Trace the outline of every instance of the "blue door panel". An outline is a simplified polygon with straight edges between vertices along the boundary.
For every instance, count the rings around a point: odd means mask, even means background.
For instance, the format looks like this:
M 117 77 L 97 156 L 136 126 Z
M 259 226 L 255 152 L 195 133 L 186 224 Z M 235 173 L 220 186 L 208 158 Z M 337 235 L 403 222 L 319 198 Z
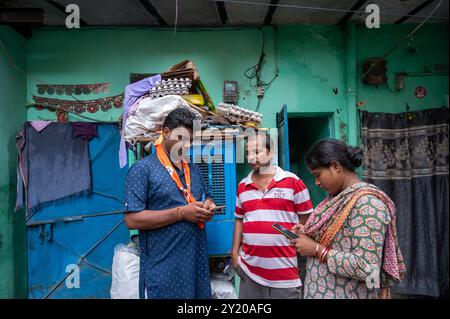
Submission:
M 109 298 L 109 293 L 111 282 L 111 270 L 114 247 L 120 243 L 127 243 L 129 239 L 129 232 L 123 220 L 123 187 L 127 168 L 119 169 L 118 154 L 120 135 L 118 125 L 98 125 L 99 137 L 91 140 L 89 145 L 91 165 L 92 193 L 85 196 L 79 196 L 72 199 L 47 205 L 31 217 L 27 224 L 28 268 L 29 298 Z M 72 276 L 65 268 L 69 265 L 78 265 L 80 283 L 79 288 L 69 288 L 66 284 L 66 276 L 70 285 Z
M 208 255 L 229 255 L 232 247 L 232 238 L 234 223 L 235 200 L 236 196 L 236 176 L 235 147 L 235 143 L 225 143 L 219 142 L 218 144 L 210 145 L 193 146 L 193 159 L 203 156 L 203 161 L 196 163 L 202 174 L 203 179 L 210 189 L 214 200 L 217 206 L 226 205 L 226 209 L 221 213 L 216 214 L 213 218 L 211 222 L 206 223 L 206 227 L 208 239 Z M 220 158 L 219 163 L 211 160 Z M 209 154 L 207 157 L 205 162 L 205 154 Z

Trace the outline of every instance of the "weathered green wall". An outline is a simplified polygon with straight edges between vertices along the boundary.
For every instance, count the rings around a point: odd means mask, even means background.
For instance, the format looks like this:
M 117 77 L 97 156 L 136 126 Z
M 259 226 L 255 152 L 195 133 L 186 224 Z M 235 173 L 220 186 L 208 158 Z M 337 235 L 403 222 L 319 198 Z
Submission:
M 250 29 L 219 31 L 162 31 L 139 29 L 83 29 L 74 31 L 58 30 L 36 31 L 27 46 L 27 63 L 29 71 L 35 77 L 47 83 L 56 84 L 111 82 L 111 95 L 120 93 L 129 82 L 129 72 L 158 72 L 166 70 L 172 65 L 184 59 L 190 59 L 195 62 L 201 76 L 214 101 L 218 104 L 222 99 L 222 86 L 224 80 L 238 80 L 240 88 L 240 106 L 255 109 L 257 104 L 256 89 L 244 75 L 244 71 L 258 62 L 262 41 L 262 32 L 257 29 Z M 279 76 L 266 92 L 259 109 L 264 115 L 263 126 L 268 127 L 276 127 L 276 113 L 287 103 L 289 113 L 322 112 L 332 113 L 336 128 L 346 119 L 345 68 L 345 32 L 334 26 L 288 26 L 279 28 Z M 266 57 L 262 74 L 263 81 L 268 81 L 273 77 L 275 69 L 274 40 L 274 29 L 264 27 Z M 28 119 L 55 118 L 54 113 L 29 109 Z M 93 117 L 103 120 L 113 120 L 118 118 L 121 110 L 114 110 L 107 113 L 98 112 Z M 28 84 L 28 101 L 36 92 L 36 82 L 30 80 Z M 246 165 L 238 165 L 238 179 L 244 177 L 248 169 Z M 98 98 L 106 95 L 92 95 L 90 96 L 75 96 L 80 99 Z M 346 131 L 335 129 L 334 136 L 347 135 Z M 59 96 L 53 95 L 48 97 L 58 98 Z M 338 93 L 332 92 L 335 87 Z M 59 97 L 70 99 L 66 96 Z
M 381 85 L 377 87 L 363 84 L 361 80 L 358 81 L 357 94 L 358 101 L 362 101 L 366 104 L 363 109 L 373 112 L 386 112 L 391 113 L 406 112 L 406 105 L 409 105 L 411 111 L 440 107 L 447 104 L 448 88 L 448 69 L 446 75 L 440 75 L 435 72 L 425 75 L 410 77 L 405 77 L 405 88 L 400 91 L 395 91 L 395 78 L 394 73 L 399 72 L 417 73 L 432 70 L 432 65 L 438 63 L 448 63 L 448 51 L 449 45 L 448 24 L 435 24 L 431 25 L 424 25 L 410 40 L 406 41 L 387 57 L 387 67 L 388 85 Z M 383 26 L 379 29 L 369 29 L 362 27 L 357 28 L 357 47 L 358 79 L 361 79 L 363 74 L 361 66 L 366 58 L 382 56 L 385 52 L 397 43 L 416 26 L 408 24 L 406 25 L 391 25 Z M 416 98 L 414 94 L 416 86 L 424 86 L 428 92 L 427 96 L 422 99 Z M 414 48 L 418 49 L 416 53 L 410 51 Z
M 18 298 L 26 296 L 25 229 L 24 211 L 13 212 L 15 203 L 17 154 L 15 144 L 15 133 L 26 119 L 26 112 L 23 106 L 26 100 L 26 81 L 23 73 L 12 66 L 4 52 L 0 48 L 0 181 L 0 298 Z M 9 27 L 0 26 L 0 39 L 16 65 L 24 69 L 26 64 L 25 57 L 25 40 Z
M 216 103 L 221 101 L 223 80 L 238 80 L 241 92 L 239 105 L 252 109 L 257 106 L 256 88 L 250 86 L 249 81 L 243 74 L 246 69 L 256 64 L 258 60 L 262 42 L 261 32 L 256 29 L 250 29 L 227 31 L 186 31 L 180 32 L 137 29 L 102 29 L 72 31 L 60 30 L 35 32 L 27 47 L 27 61 L 29 70 L 36 77 L 48 83 L 84 83 L 111 82 L 111 94 L 120 93 L 129 82 L 129 72 L 159 72 L 184 59 L 192 59 L 196 64 L 202 78 Z M 339 28 L 323 26 L 291 26 L 280 28 L 279 55 L 280 76 L 275 80 L 263 99 L 260 109 L 264 114 L 264 127 L 274 127 L 276 114 L 284 103 L 288 105 L 290 112 L 333 112 L 340 107 L 345 116 L 344 68 L 343 63 L 345 47 L 344 34 Z M 266 41 L 265 48 L 266 58 L 262 75 L 265 81 L 270 80 L 274 73 L 274 31 L 270 28 L 265 28 Z M 115 119 L 120 112 L 116 111 L 109 114 L 97 113 L 96 117 L 106 120 Z M 30 110 L 28 118 L 47 117 L 46 112 Z M 29 100 L 36 91 L 35 82 L 30 81 L 28 86 Z M 332 88 L 338 88 L 338 96 L 333 93 Z M 79 98 L 90 98 L 85 95 Z
M 365 102 L 364 110 L 386 112 L 403 112 L 407 103 L 414 110 L 442 106 L 448 93 L 448 76 L 436 75 L 409 77 L 405 78 L 405 89 L 400 92 L 393 92 L 395 72 L 421 72 L 433 63 L 448 63 L 448 37 L 447 24 L 424 25 L 412 38 L 387 57 L 388 67 L 389 89 L 386 85 L 375 87 L 362 84 L 361 64 L 367 57 L 380 56 L 406 35 L 415 25 L 384 25 L 379 29 L 368 29 L 361 25 L 356 26 L 353 47 L 345 28 L 334 26 L 285 26 L 279 28 L 279 76 L 265 94 L 260 109 L 264 114 L 264 127 L 274 127 L 276 114 L 283 104 L 287 104 L 289 113 L 309 113 L 325 112 L 334 114 L 333 118 L 334 136 L 344 139 L 358 131 L 354 118 L 347 119 L 349 79 L 355 76 L 355 87 L 350 87 L 357 100 Z M 120 93 L 128 83 L 130 72 L 158 72 L 183 59 L 192 59 L 196 64 L 203 80 L 216 103 L 221 100 L 223 80 L 238 80 L 241 92 L 239 105 L 252 109 L 257 106 L 256 89 L 243 74 L 247 68 L 257 63 L 262 42 L 261 32 L 256 29 L 248 29 L 221 31 L 183 31 L 138 29 L 93 29 L 36 31 L 27 44 L 27 64 L 30 71 L 35 77 L 49 83 L 82 83 L 111 82 L 110 95 Z M 266 56 L 262 76 L 266 82 L 272 78 L 274 71 L 274 32 L 272 28 L 264 28 Z M 427 98 L 419 100 L 414 95 L 414 88 L 423 84 L 428 90 Z M 117 119 L 120 109 L 105 113 L 97 113 L 95 117 L 104 120 Z M 29 119 L 49 117 L 47 112 L 30 110 Z M 28 84 L 28 101 L 36 92 L 36 82 L 30 80 Z M 419 51 L 413 54 L 407 50 L 415 46 Z M 97 95 L 76 97 L 83 99 L 100 97 Z M 352 66 L 356 67 L 356 74 L 351 74 Z M 350 57 L 356 57 L 356 61 L 346 61 Z

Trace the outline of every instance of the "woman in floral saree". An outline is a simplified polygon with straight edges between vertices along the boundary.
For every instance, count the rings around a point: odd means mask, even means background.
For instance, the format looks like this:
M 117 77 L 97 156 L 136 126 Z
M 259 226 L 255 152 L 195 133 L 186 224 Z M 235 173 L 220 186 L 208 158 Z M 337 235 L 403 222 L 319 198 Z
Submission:
M 395 205 L 386 194 L 375 186 L 360 181 L 354 170 L 362 164 L 362 149 L 347 146 L 338 140 L 329 139 L 318 142 L 306 155 L 307 166 L 315 178 L 316 184 L 329 193 L 329 197 L 319 204 L 309 218 L 305 225 L 298 225 L 293 228 L 301 236 L 292 242 L 302 256 L 307 256 L 306 275 L 303 294 L 305 299 L 364 299 L 389 298 L 389 287 L 403 279 L 405 267 L 398 243 L 396 227 Z

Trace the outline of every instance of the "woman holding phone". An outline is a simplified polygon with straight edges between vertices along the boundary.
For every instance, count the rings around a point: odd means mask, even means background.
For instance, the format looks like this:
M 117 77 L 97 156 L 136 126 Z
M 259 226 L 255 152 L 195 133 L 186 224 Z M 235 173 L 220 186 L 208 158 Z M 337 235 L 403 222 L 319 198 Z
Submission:
M 303 297 L 307 299 L 364 299 L 389 298 L 389 287 L 403 279 L 405 267 L 397 240 L 395 205 L 387 195 L 375 186 L 361 181 L 354 170 L 362 164 L 362 149 L 355 147 L 350 147 L 338 140 L 328 139 L 319 142 L 307 153 L 306 160 L 308 168 L 315 178 L 315 184 L 328 192 L 329 196 L 316 207 L 304 226 L 298 225 L 292 228 L 300 237 L 291 241 L 302 256 L 307 256 L 306 274 Z

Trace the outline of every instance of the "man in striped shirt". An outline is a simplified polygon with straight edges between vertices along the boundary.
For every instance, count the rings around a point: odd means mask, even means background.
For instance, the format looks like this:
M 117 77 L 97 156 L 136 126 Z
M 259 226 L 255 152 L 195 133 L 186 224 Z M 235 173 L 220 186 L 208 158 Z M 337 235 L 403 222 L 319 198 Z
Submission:
M 277 222 L 289 229 L 299 223 L 304 224 L 313 208 L 308 191 L 304 183 L 294 174 L 272 165 L 273 149 L 273 143 L 269 135 L 260 133 L 249 138 L 247 144 L 247 159 L 252 168 L 252 172 L 239 183 L 237 191 L 232 256 L 232 264 L 241 279 L 239 298 L 244 299 L 257 299 L 282 298 L 297 299 L 301 298 L 301 282 L 299 275 L 296 250 L 285 236 L 273 229 L 272 224 Z

